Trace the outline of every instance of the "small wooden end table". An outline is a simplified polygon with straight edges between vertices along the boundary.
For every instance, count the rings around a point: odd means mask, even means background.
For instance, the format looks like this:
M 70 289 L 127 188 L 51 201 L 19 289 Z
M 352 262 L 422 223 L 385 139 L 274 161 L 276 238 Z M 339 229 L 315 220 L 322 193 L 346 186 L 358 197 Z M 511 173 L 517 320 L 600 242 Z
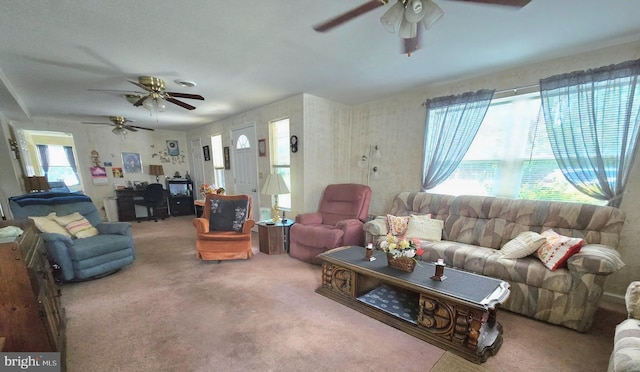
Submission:
M 262 253 L 270 254 L 282 254 L 289 251 L 289 230 L 294 221 L 289 219 L 285 221 L 281 221 L 277 223 L 272 223 L 269 221 L 262 221 L 258 222 L 259 242 L 259 248 Z

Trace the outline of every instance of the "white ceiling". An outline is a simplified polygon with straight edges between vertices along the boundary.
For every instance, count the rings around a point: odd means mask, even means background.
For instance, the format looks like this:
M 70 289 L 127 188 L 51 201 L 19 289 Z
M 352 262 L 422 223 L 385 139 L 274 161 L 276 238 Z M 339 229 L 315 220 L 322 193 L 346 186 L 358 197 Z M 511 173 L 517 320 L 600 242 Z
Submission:
M 378 8 L 327 33 L 315 33 L 313 26 L 361 4 L 367 0 L 190 0 L 186 1 L 164 0 L 0 0 L 0 111 L 13 120 L 43 117 L 85 121 L 107 121 L 100 116 L 120 115 L 135 120 L 137 125 L 160 129 L 188 130 L 299 93 L 307 93 L 350 105 L 371 101 L 428 85 L 446 82 L 625 42 L 640 40 L 640 0 L 534 0 L 521 10 L 449 0 L 435 0 L 446 14 L 423 38 L 423 48 L 409 57 L 400 53 L 400 39 L 382 28 L 378 20 L 390 5 Z M 167 81 L 167 90 L 203 95 L 206 101 L 183 100 L 198 107 L 192 112 L 169 103 L 167 111 L 152 117 L 146 109 L 134 107 L 116 92 L 96 92 L 88 89 L 123 90 L 140 90 L 126 80 L 136 80 L 139 75 L 157 76 Z M 189 89 L 176 86 L 174 79 L 193 80 L 198 86 Z

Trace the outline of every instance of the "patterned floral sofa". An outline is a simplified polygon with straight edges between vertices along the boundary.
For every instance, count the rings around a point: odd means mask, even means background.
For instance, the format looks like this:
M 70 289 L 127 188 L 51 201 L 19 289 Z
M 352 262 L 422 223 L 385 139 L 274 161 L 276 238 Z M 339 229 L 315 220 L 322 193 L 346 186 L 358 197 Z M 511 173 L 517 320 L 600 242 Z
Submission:
M 421 259 L 431 261 L 443 258 L 446 265 L 507 281 L 511 286 L 511 293 L 503 308 L 523 315 L 583 332 L 590 328 L 601 297 L 607 276 L 624 266 L 616 249 L 625 218 L 624 212 L 616 208 L 575 203 L 521 200 L 479 196 L 452 196 L 422 192 L 416 193 L 402 192 L 394 198 L 390 214 L 397 216 L 431 214 L 432 218 L 444 221 L 441 242 L 430 241 L 422 242 L 425 253 Z M 568 259 L 566 268 L 561 268 L 551 271 L 534 255 L 513 259 L 503 258 L 499 251 L 501 247 L 524 231 L 541 232 L 550 228 L 560 234 L 585 239 L 585 244 L 579 252 Z M 385 218 L 378 218 L 364 224 L 367 242 L 375 241 L 388 232 Z

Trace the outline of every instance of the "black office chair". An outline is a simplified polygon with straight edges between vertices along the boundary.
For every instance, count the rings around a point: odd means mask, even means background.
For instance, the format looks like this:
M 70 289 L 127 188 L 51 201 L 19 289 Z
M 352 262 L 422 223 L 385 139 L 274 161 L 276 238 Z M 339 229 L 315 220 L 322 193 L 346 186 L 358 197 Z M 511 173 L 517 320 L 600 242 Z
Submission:
M 158 221 L 157 216 L 156 209 L 160 204 L 164 195 L 163 185 L 158 183 L 152 183 L 146 187 L 143 200 L 135 201 L 135 204 L 145 206 L 147 209 L 147 217 L 136 217 L 137 221 L 140 222 L 143 220 L 149 220 L 153 219 L 156 223 Z

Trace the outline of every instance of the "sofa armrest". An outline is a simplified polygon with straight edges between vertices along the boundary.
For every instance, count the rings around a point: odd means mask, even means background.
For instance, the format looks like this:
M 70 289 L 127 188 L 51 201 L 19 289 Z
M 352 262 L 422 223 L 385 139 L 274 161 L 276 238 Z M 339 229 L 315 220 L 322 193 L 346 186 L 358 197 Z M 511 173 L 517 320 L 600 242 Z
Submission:
M 379 216 L 372 220 L 368 221 L 364 223 L 363 228 L 367 236 L 367 241 L 372 241 L 377 240 L 378 237 L 383 236 L 388 234 L 387 226 L 387 221 L 385 216 Z
M 251 219 L 244 221 L 242 228 L 242 233 L 245 234 L 250 233 L 252 229 L 255 225 L 255 221 Z
M 581 272 L 605 275 L 611 274 L 624 267 L 624 263 L 621 259 L 620 254 L 614 249 L 608 246 L 599 244 L 587 244 L 581 248 L 580 252 L 570 257 L 567 262 L 569 270 L 575 272 Z
M 302 213 L 297 215 L 294 222 L 307 225 L 310 224 L 322 224 L 322 216 L 321 214 L 316 212 L 317 213 Z
M 74 275 L 72 262 L 68 252 L 68 249 L 72 247 L 74 243 L 72 239 L 63 235 L 55 233 L 41 233 L 40 235 L 44 243 L 47 252 L 47 256 L 61 267 L 60 275 L 57 279 L 65 281 L 73 279 Z
M 634 281 L 628 286 L 625 297 L 625 301 L 629 319 L 630 318 L 640 320 L 640 281 Z
M 100 234 L 110 234 L 117 235 L 132 236 L 131 229 L 131 224 L 127 222 L 104 222 L 97 225 L 96 224 L 96 228 Z
M 197 233 L 208 233 L 209 231 L 209 221 L 205 218 L 193 218 L 192 223 L 196 229 Z
M 358 219 L 349 219 L 345 220 L 341 220 L 336 224 L 336 228 L 341 230 L 344 232 L 342 244 L 346 246 L 349 245 L 363 245 L 364 236 L 363 229 L 363 222 Z

